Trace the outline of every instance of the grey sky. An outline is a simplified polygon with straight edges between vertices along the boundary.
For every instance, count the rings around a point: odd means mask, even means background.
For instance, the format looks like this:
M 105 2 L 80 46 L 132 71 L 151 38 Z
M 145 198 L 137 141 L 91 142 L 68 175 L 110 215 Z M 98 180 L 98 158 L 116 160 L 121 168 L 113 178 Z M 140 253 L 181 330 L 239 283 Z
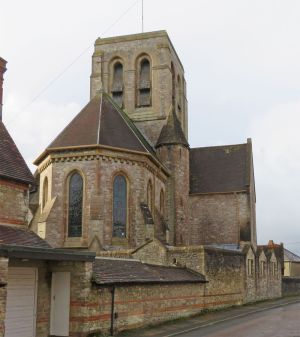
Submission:
M 257 221 L 259 242 L 263 243 L 269 239 L 291 243 L 286 246 L 300 254 L 300 135 L 299 131 L 300 93 L 300 46 L 299 42 L 300 24 L 300 2 L 296 0 L 188 0 L 184 1 L 170 0 L 144 0 L 145 31 L 166 29 L 169 34 L 185 68 L 189 103 L 189 140 L 192 147 L 246 142 L 246 137 L 253 137 L 257 199 Z M 4 96 L 4 121 L 29 165 L 89 99 L 89 82 L 92 48 L 95 39 L 104 32 L 103 37 L 141 32 L 141 0 L 112 28 L 107 30 L 125 10 L 134 4 L 135 0 L 118 0 L 114 1 L 90 0 L 83 1 L 75 0 L 2 0 L 0 15 L 0 55 L 8 61 L 8 70 L 5 77 Z M 90 45 L 89 50 L 36 100 L 24 110 L 37 94 Z

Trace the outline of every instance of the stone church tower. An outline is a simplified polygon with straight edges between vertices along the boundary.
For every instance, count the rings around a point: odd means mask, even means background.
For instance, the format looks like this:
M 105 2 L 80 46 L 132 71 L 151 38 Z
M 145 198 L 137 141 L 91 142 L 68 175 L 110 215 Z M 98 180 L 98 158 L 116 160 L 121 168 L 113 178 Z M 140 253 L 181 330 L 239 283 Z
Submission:
M 108 38 L 97 39 L 95 43 L 95 49 L 92 60 L 92 68 L 90 94 L 92 99 L 101 87 L 121 106 L 152 145 L 156 144 L 161 130 L 167 119 L 172 104 L 174 101 L 176 113 L 187 138 L 188 126 L 186 91 L 183 67 L 166 31 L 152 32 Z
M 36 193 L 36 212 L 29 226 L 54 247 L 86 249 L 98 252 L 111 251 L 128 252 L 156 240 L 166 247 L 174 246 L 211 245 L 238 249 L 245 244 L 251 244 L 256 248 L 255 190 L 251 143 L 209 147 L 190 148 L 188 141 L 188 118 L 184 69 L 166 31 L 153 32 L 99 39 L 95 43 L 95 50 L 92 57 L 92 70 L 90 88 L 90 101 L 53 141 L 36 160 L 39 183 Z

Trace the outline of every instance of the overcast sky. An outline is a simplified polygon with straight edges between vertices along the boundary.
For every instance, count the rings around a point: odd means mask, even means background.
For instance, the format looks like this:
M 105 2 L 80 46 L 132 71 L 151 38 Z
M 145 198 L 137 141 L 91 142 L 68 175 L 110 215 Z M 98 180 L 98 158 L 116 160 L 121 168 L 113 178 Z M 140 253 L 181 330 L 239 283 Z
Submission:
M 257 226 L 259 243 L 266 243 L 269 239 L 286 244 L 287 248 L 300 253 L 300 47 L 299 39 L 300 27 L 300 0 L 163 0 L 144 0 L 144 31 L 167 30 L 185 68 L 189 106 L 189 142 L 192 147 L 242 143 L 250 136 L 253 141 L 257 199 Z M 30 167 L 34 171 L 33 161 L 58 133 L 89 100 L 89 81 L 93 44 L 96 38 L 141 32 L 141 1 L 127 0 L 106 1 L 102 0 L 26 0 L 1 0 L 0 21 L 0 56 L 8 61 L 8 70 L 5 75 L 4 96 L 4 121 Z M 130 7 L 129 11 L 114 25 L 115 21 Z M 73 61 L 83 54 L 73 65 Z

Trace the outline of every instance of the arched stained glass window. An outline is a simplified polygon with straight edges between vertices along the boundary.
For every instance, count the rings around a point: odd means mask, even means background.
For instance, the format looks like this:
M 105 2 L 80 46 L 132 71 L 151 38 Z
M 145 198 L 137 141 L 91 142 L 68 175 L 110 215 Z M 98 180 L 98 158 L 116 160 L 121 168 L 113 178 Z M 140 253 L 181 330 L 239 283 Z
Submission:
M 113 237 L 126 238 L 127 213 L 127 185 L 126 178 L 121 175 L 117 175 L 114 180 L 113 187 Z
M 68 237 L 82 237 L 82 220 L 83 198 L 83 179 L 79 173 L 75 172 L 71 176 L 69 180 L 69 193 L 68 216 Z
M 44 208 L 48 200 L 48 179 L 46 176 L 43 183 L 43 188 L 42 203 L 42 208 Z

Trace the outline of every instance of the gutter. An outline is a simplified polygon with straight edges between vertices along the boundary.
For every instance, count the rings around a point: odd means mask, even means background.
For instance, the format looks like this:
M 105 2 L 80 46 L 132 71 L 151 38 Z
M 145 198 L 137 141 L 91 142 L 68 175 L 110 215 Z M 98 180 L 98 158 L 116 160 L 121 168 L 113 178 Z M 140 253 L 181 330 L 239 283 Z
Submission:
M 35 260 L 42 260 L 65 261 L 76 261 L 93 262 L 95 258 L 95 253 L 91 252 L 80 252 L 72 250 L 73 251 L 66 251 L 62 249 L 49 248 L 31 247 L 22 246 L 14 245 L 4 245 L 0 244 L 0 256 L 11 258 L 15 258 Z

